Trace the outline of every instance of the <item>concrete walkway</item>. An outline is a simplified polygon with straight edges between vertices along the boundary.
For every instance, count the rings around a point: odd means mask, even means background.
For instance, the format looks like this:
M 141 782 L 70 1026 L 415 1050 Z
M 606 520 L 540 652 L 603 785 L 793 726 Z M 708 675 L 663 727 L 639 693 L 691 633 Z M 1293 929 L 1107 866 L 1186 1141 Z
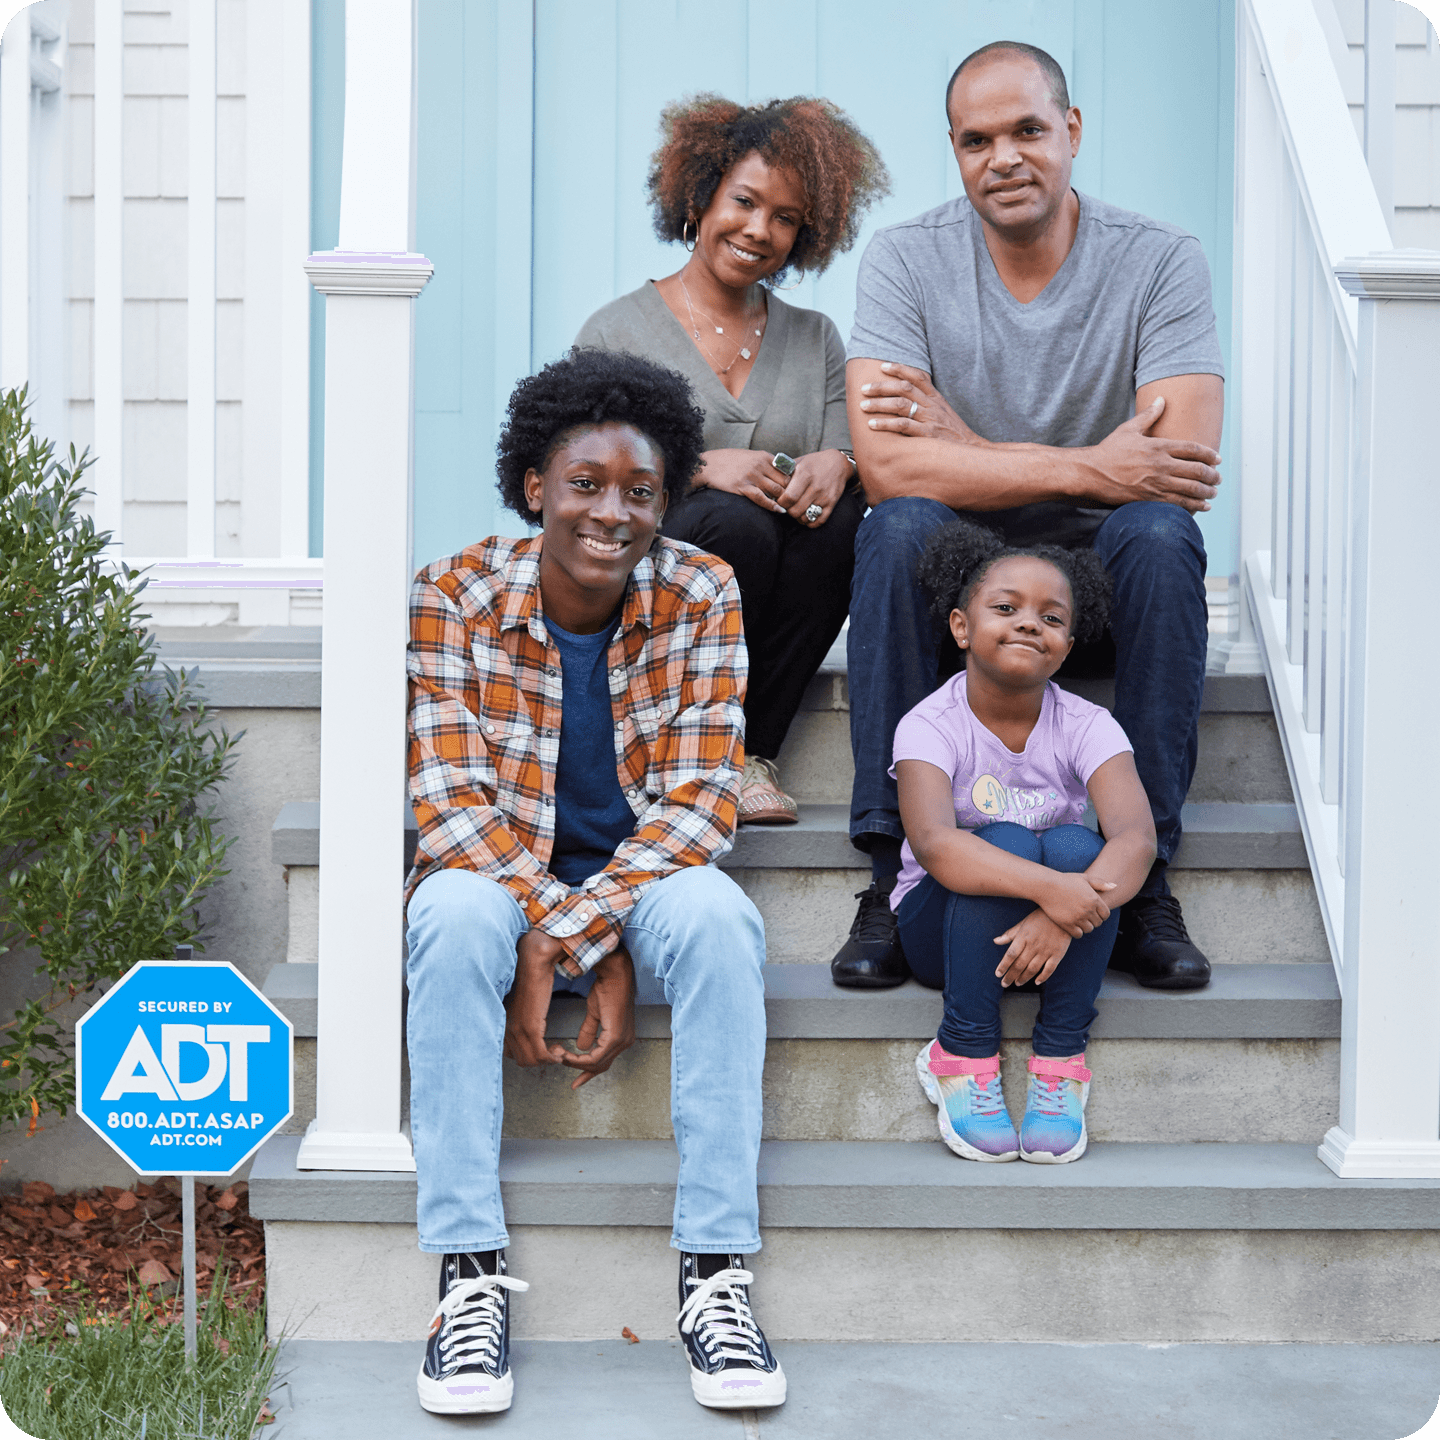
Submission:
M 552 1440 L 567 1435 L 602 1440 L 920 1440 L 935 1434 L 1018 1440 L 1407 1440 L 1425 1428 L 1425 1440 L 1440 1440 L 1440 1421 L 1427 1428 L 1440 1396 L 1440 1346 L 1176 1345 L 961 1345 L 785 1343 L 776 1346 L 790 1382 L 790 1400 L 777 1411 L 726 1414 L 704 1411 L 691 1399 L 685 1362 L 677 1342 L 651 1340 L 635 1345 L 618 1342 L 519 1342 L 514 1347 L 517 1401 L 504 1417 L 441 1418 L 425 1414 L 416 1403 L 414 1379 L 423 1352 L 420 1344 L 296 1341 L 284 1344 L 270 1403 L 278 1418 L 271 1440 L 383 1440 L 484 1434 L 507 1440 Z

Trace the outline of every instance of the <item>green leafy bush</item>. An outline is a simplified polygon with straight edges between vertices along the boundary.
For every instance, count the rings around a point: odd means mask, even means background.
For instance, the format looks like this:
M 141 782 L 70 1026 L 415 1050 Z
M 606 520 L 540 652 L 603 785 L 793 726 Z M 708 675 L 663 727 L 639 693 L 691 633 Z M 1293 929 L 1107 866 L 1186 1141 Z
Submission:
M 208 724 L 185 675 L 158 668 L 152 640 L 141 629 L 140 595 L 145 583 L 134 571 L 104 562 L 109 536 L 78 512 L 86 458 L 55 459 L 52 446 L 32 434 L 23 391 L 0 392 L 0 953 L 37 952 L 45 989 L 0 1026 L 0 1120 L 28 1120 L 32 1134 L 42 1110 L 66 1111 L 73 1094 L 73 1035 L 59 1010 L 143 960 L 169 958 L 175 945 L 197 940 L 199 899 L 221 874 L 227 842 L 199 806 L 225 775 L 234 740 Z

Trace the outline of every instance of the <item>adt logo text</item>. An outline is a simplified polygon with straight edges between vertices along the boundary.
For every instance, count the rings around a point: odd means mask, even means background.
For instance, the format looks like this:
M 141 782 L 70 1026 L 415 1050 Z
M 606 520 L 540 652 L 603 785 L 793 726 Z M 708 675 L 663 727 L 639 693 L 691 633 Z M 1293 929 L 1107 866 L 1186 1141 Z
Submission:
M 77 1025 L 77 1104 L 83 1118 L 142 1174 L 229 1174 L 289 1117 L 292 1109 L 292 1028 L 289 1021 L 240 973 L 227 964 L 150 962 L 134 967 Z

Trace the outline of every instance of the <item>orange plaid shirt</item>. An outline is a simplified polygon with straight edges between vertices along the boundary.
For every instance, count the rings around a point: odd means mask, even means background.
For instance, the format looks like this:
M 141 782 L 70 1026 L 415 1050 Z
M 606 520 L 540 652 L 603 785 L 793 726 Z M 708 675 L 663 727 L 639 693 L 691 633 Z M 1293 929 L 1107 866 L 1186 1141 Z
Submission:
M 421 835 L 405 899 L 427 874 L 439 868 L 469 868 L 507 887 L 534 926 L 560 941 L 568 957 L 586 971 L 617 946 L 630 909 L 648 885 L 683 867 L 713 863 L 731 849 L 743 756 L 743 701 L 747 670 L 738 587 L 727 564 L 689 545 L 660 537 L 633 571 L 624 596 L 621 621 L 607 653 L 618 779 L 636 817 L 636 833 L 622 843 L 607 866 L 574 892 L 547 869 L 555 831 L 555 778 L 561 734 L 561 655 L 545 626 L 539 588 L 541 537 L 525 540 L 492 537 L 423 569 L 413 583 L 410 606 L 408 756 L 411 796 Z

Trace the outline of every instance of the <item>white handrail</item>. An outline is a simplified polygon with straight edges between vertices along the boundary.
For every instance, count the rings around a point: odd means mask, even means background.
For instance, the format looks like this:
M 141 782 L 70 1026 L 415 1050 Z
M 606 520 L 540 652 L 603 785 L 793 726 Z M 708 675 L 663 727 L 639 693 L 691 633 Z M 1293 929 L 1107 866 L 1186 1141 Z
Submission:
M 1274 101 L 1277 118 L 1316 246 L 1327 261 L 1326 288 L 1347 321 L 1348 346 L 1353 364 L 1355 356 L 1356 301 L 1339 288 L 1332 269 L 1346 257 L 1390 248 L 1391 241 L 1358 136 L 1355 132 L 1313 0 L 1246 0 L 1246 16 Z
M 1418 725 L 1440 705 L 1440 676 L 1394 620 L 1428 604 L 1429 548 L 1440 525 L 1440 495 L 1433 484 L 1433 399 L 1440 394 L 1440 253 L 1395 251 L 1311 0 L 1245 0 L 1237 31 L 1237 305 L 1241 362 L 1241 552 L 1249 620 L 1268 681 L 1342 999 L 1340 1123 L 1326 1135 L 1320 1157 L 1341 1176 L 1440 1176 L 1440 982 L 1423 894 L 1433 884 L 1432 863 L 1408 786 Z

